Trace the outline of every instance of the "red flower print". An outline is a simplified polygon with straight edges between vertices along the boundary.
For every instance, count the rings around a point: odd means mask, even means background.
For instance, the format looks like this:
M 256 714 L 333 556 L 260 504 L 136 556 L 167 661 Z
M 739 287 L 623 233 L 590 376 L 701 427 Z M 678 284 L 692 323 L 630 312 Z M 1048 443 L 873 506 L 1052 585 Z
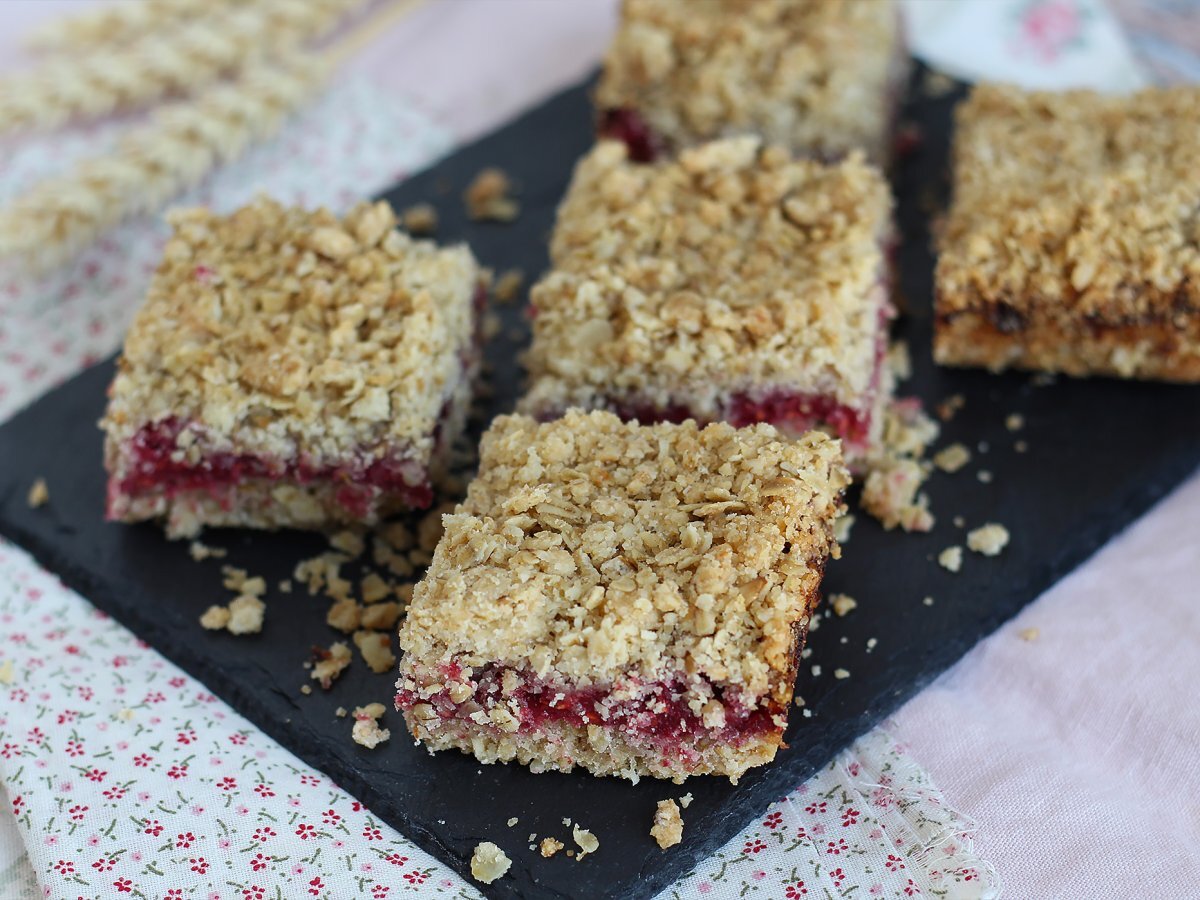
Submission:
M 408 857 L 395 853 L 393 853 L 385 857 L 385 861 L 397 866 L 401 866 L 408 861 Z
M 263 783 L 259 783 L 253 788 L 254 792 L 265 798 L 273 797 L 277 795 L 270 787 Z
M 390 892 L 390 887 L 376 883 L 372 889 L 372 896 L 373 900 L 384 900 Z
M 96 869 L 97 871 L 104 872 L 112 870 L 115 866 L 115 860 L 106 857 L 102 857 L 92 863 L 92 868 Z
M 0 757 L 7 759 L 11 759 L 18 755 L 20 750 L 20 745 L 9 743 L 0 744 Z
M 113 885 L 119 893 L 132 893 L 132 881 L 126 877 L 113 882 Z
M 363 828 L 362 836 L 369 841 L 382 840 L 383 836 L 381 831 L 379 828 L 368 825 Z
M 972 868 L 959 871 L 963 881 L 971 881 L 978 878 L 978 871 Z
M 767 845 L 761 839 L 755 838 L 746 842 L 743 849 L 743 854 L 756 854 L 765 849 Z
M 305 823 L 300 823 L 296 829 L 295 834 L 303 840 L 306 840 L 310 837 L 315 836 L 316 830 L 313 825 Z
M 107 771 L 94 767 L 84 773 L 84 777 L 98 783 L 103 781 L 107 775 Z
M 190 832 L 178 834 L 175 840 L 175 845 L 176 849 L 185 849 L 190 848 L 192 844 L 197 840 L 194 834 Z
M 119 800 L 125 795 L 126 791 L 122 786 L 114 786 L 102 792 L 105 798 L 111 800 Z
M 328 809 L 323 815 L 323 823 L 329 825 L 336 825 L 340 822 L 342 817 L 333 809 Z
M 73 862 L 71 861 L 59 859 L 54 865 L 54 869 L 61 875 L 66 876 L 74 874 L 76 870 Z
M 111 663 L 113 668 L 120 668 L 126 666 L 128 663 L 128 658 L 124 656 L 119 655 L 114 657 Z
M 920 894 L 922 893 L 914 881 L 910 877 L 907 884 L 904 888 L 904 893 L 908 896 L 912 896 Z
M 80 651 L 78 646 L 71 644 L 72 645 L 67 645 L 64 649 L 67 654 L 73 655 L 77 655 Z
M 29 732 L 27 736 L 27 743 L 41 744 L 45 739 L 45 735 L 38 727 L 34 727 Z
M 318 896 L 324 888 L 324 884 L 321 878 L 319 876 L 313 878 L 309 883 L 308 893 L 314 896 Z
M 188 768 L 186 764 L 182 765 L 174 765 L 167 771 L 167 776 L 173 779 L 178 780 L 187 777 L 188 772 Z
M 203 876 L 208 871 L 209 865 L 204 857 L 189 858 L 190 868 L 192 871 Z
M 307 786 L 318 786 L 321 782 L 319 778 L 310 774 L 303 774 L 300 778 L 300 784 Z M 355 811 L 361 808 L 361 805 L 356 802 L 357 807 Z
M 144 833 L 156 837 L 160 836 L 165 827 L 157 820 L 149 820 L 145 822 Z
M 836 842 L 832 841 L 827 842 L 827 848 L 826 853 L 832 855 L 838 855 L 848 850 L 847 842 L 843 839 L 839 838 Z
M 94 697 L 94 690 L 88 686 L 77 686 L 77 692 L 82 700 L 87 701 L 91 701 Z
M 782 823 L 782 812 L 776 811 L 769 814 L 764 820 L 764 826 L 770 829 L 775 829 Z
M 135 767 L 147 767 L 154 758 L 144 753 L 142 753 L 134 757 L 132 761 Z
M 804 810 L 811 815 L 815 815 L 819 813 L 824 813 L 827 809 L 828 804 L 825 801 L 815 802 L 809 805 Z
M 237 785 L 236 779 L 231 776 L 225 776 L 218 782 L 217 786 L 222 790 L 227 791 L 231 791 L 236 789 Z
M 252 885 L 242 890 L 242 895 L 245 900 L 264 900 L 265 896 L 265 889 L 256 885 Z
M 14 688 L 10 693 L 10 698 L 17 703 L 24 703 L 29 700 L 29 695 L 27 691 L 21 688 Z
M 267 867 L 271 859 L 260 852 L 250 859 L 250 864 L 253 870 L 257 872 Z
M 252 839 L 264 842 L 277 834 L 270 826 L 263 826 L 256 829 L 252 835 Z
M 62 725 L 74 722 L 78 716 L 78 712 L 73 710 L 65 710 L 57 715 L 57 724 Z
M 801 897 L 807 895 L 808 891 L 804 881 L 796 881 L 786 886 L 785 891 L 785 896 L 786 900 L 797 900 Z
M 848 773 L 853 777 L 857 777 L 860 772 L 860 767 L 859 763 L 855 762 L 848 763 L 847 769 Z
M 846 872 L 840 867 L 830 871 L 830 876 L 834 883 L 835 887 L 839 887 L 846 878 Z
M 842 827 L 848 827 L 857 823 L 858 820 L 861 815 L 861 812 L 852 807 L 851 807 L 842 812 Z
M 175 900 L 184 896 L 183 889 L 177 888 L 172 888 L 167 891 L 164 900 Z
M 74 740 L 68 740 L 65 751 L 69 757 L 77 757 L 84 754 L 84 748 L 81 742 Z
M 241 733 L 236 733 L 229 736 L 229 743 L 236 745 L 242 745 L 246 744 L 248 739 L 246 735 Z
M 885 867 L 890 871 L 895 871 L 906 868 L 901 858 L 893 854 L 888 854 L 885 863 Z
M 427 879 L 429 874 L 416 870 L 404 873 L 403 878 L 411 884 L 416 885 L 422 885 Z
M 186 679 L 181 676 L 174 676 L 167 683 L 173 688 L 182 688 L 186 683 Z
M 196 739 L 196 734 L 194 730 L 187 730 L 185 731 L 178 732 L 176 740 L 180 744 L 187 745 L 193 743 Z
M 145 704 L 155 704 L 163 702 L 166 700 L 165 695 L 158 691 L 154 691 L 147 694 L 143 701 Z

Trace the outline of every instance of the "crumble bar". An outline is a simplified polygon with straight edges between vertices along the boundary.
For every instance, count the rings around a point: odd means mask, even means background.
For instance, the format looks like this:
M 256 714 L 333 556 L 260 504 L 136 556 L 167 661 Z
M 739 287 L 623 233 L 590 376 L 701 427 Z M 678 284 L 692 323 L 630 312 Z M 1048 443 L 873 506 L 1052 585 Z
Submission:
M 443 249 L 396 232 L 396 218 L 387 203 L 359 204 L 342 220 L 324 210 L 288 209 L 264 197 L 226 217 L 204 209 L 176 210 L 169 217 L 174 230 L 143 306 L 129 329 L 104 420 L 109 520 L 164 519 L 171 536 L 194 536 L 203 526 L 314 527 L 374 521 L 396 510 L 428 506 L 448 447 L 464 426 L 479 352 L 477 322 L 485 298 L 480 269 L 466 247 Z
M 721 774 L 733 778 L 772 759 L 782 741 L 797 663 L 828 555 L 838 553 L 831 532 L 848 480 L 837 441 L 817 431 L 786 442 L 771 426 L 624 423 L 612 413 L 572 411 L 550 424 L 519 415 L 498 417 L 483 439 L 479 474 L 447 526 L 427 576 L 417 587 L 399 636 L 403 654 L 396 701 L 413 736 L 432 751 L 458 747 L 487 763 L 517 760 L 535 771 L 585 769 L 602 776 L 683 778 L 695 774 Z
M 981 84 L 959 108 L 954 149 L 954 197 L 940 241 L 936 281 L 934 353 L 938 362 L 948 365 L 1046 370 L 1079 376 L 1096 375 L 1200 382 L 1200 125 L 1200 86 L 1149 89 L 1126 96 L 1105 96 L 1086 91 L 1028 93 L 1009 87 Z
M 595 96 L 601 134 L 627 140 L 635 158 L 644 161 L 703 141 L 752 132 L 803 155 L 833 160 L 858 147 L 879 165 L 889 160 L 898 108 L 907 75 L 908 59 L 897 9 L 890 0 L 757 0 L 752 5 L 738 0 L 624 0 L 618 30 L 608 52 Z
M 886 357 L 892 200 L 884 178 L 857 153 L 835 165 L 793 159 L 786 151 L 745 135 L 685 150 L 677 160 L 647 165 L 631 163 L 625 145 L 603 141 L 580 161 L 560 209 L 551 244 L 552 270 L 532 289 L 533 341 L 526 360 L 532 382 L 519 410 L 546 420 L 572 407 L 606 409 L 639 421 L 723 420 L 740 427 L 765 421 L 794 436 L 822 426 L 843 439 L 848 459 L 859 460 L 878 444 L 893 381 Z

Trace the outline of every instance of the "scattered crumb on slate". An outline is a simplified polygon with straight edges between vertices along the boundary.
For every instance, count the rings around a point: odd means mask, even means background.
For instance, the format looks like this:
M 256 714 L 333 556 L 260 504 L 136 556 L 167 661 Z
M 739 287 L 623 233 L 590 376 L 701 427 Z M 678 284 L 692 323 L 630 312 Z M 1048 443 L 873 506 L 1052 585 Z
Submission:
M 502 877 L 506 874 L 511 866 L 511 859 L 493 842 L 483 841 L 476 846 L 471 859 L 470 866 L 471 873 L 474 878 L 484 884 L 490 884 Z
M 679 807 L 673 799 L 658 800 L 650 833 L 654 837 L 660 848 L 664 850 L 681 842 L 684 824 L 680 812 Z
M 814 677 L 820 677 L 822 671 L 822 667 L 818 664 L 814 664 L 811 668 L 811 672 Z
M 860 502 L 866 511 L 879 520 L 887 531 L 899 526 L 906 531 L 928 531 L 933 526 L 934 519 L 928 508 L 928 496 L 918 492 L 926 477 L 926 472 L 921 463 L 912 459 L 893 459 L 880 461 L 868 474 L 863 486 Z
M 374 748 L 390 739 L 390 730 L 381 728 L 377 722 L 383 715 L 385 711 L 384 705 L 378 702 L 374 702 L 361 707 L 356 707 L 353 714 L 355 721 L 352 730 L 352 738 L 356 743 L 369 749 Z
M 953 91 L 956 85 L 954 80 L 945 73 L 932 69 L 926 69 L 923 75 L 920 89 L 922 94 L 931 98 L 939 98 L 945 96 Z
M 507 821 L 507 827 L 513 827 L 518 824 L 520 818 L 516 817 L 510 817 Z
M 968 548 L 985 556 L 997 556 L 1008 543 L 1010 536 L 1008 531 L 1004 526 L 997 523 L 988 523 L 969 532 L 966 539 Z
M 694 799 L 692 794 L 689 792 L 681 797 L 679 800 L 679 805 L 684 809 L 688 808 Z
M 980 482 L 986 484 L 991 483 L 993 479 L 993 473 L 989 470 L 981 470 L 977 473 L 977 477 Z
M 833 673 L 835 678 L 839 680 L 843 680 L 850 677 L 850 673 L 847 669 L 838 667 Z
M 1017 453 L 1023 453 L 1027 452 L 1028 448 L 1028 443 L 1024 440 L 1019 440 L 1014 443 L 1014 448 Z
M 510 195 L 513 185 L 507 174 L 499 168 L 489 167 L 479 172 L 464 193 L 464 199 L 469 217 L 477 221 L 490 221 L 509 222 L 515 219 L 519 213 L 519 205 Z
M 497 279 L 493 292 L 497 302 L 503 304 L 511 303 L 517 299 L 524 281 L 524 271 L 518 268 L 505 270 Z
M 970 450 L 959 441 L 944 448 L 935 454 L 932 458 L 935 465 L 944 472 L 953 473 L 963 468 L 971 459 Z
M 890 344 L 887 355 L 887 362 L 897 381 L 903 381 L 909 379 L 912 374 L 911 357 L 907 340 L 896 340 Z
M 590 854 L 595 852 L 599 849 L 600 843 L 597 837 L 591 831 L 575 826 L 573 827 L 572 836 L 576 844 L 581 849 L 575 861 L 580 861 Z
M 965 527 L 965 519 L 962 515 L 957 515 L 953 517 L 952 521 L 956 528 L 961 528 Z
M 312 694 L 312 690 L 311 686 L 307 684 L 302 684 L 299 690 L 302 694 L 307 696 Z
M 228 607 L 217 605 L 212 605 L 202 614 L 199 620 L 202 627 L 208 630 L 224 630 L 227 626 L 230 620 L 231 615 Z
M 230 633 L 237 635 L 259 633 L 262 629 L 265 613 L 265 603 L 254 594 L 242 594 L 234 599 L 229 605 L 230 618 L 227 627 Z
M 1040 635 L 1039 629 L 1035 627 L 1027 627 L 1018 631 L 1018 636 L 1023 640 L 1029 642 L 1037 640 Z
M 438 216 L 435 208 L 430 203 L 418 203 L 403 210 L 400 217 L 404 229 L 415 235 L 429 235 L 436 231 L 438 224 Z
M 371 671 L 378 674 L 390 671 L 398 663 L 391 647 L 391 635 L 383 632 L 361 630 L 354 633 L 352 639 Z
M 331 627 L 344 633 L 350 633 L 358 630 L 361 620 L 362 608 L 353 598 L 345 598 L 334 603 L 327 612 L 326 623 Z
M 839 544 L 843 544 L 850 540 L 851 530 L 856 520 L 854 515 L 847 513 L 837 519 L 834 523 L 833 530 L 834 538 Z
M 338 706 L 335 711 L 335 716 L 339 718 L 344 718 L 348 715 L 348 711 L 342 706 Z
M 829 597 L 830 604 L 834 612 L 837 616 L 842 617 L 846 615 L 857 607 L 857 601 L 852 597 L 843 593 L 835 593 Z
M 878 643 L 877 639 L 874 637 L 872 637 L 867 639 L 866 646 L 866 652 L 870 653 L 874 650 Z
M 563 849 L 565 845 L 560 841 L 552 837 L 544 837 L 540 843 L 539 850 L 542 857 L 547 858 L 553 857 L 556 853 Z
M 223 548 L 219 548 L 206 545 L 198 540 L 194 540 L 189 545 L 189 554 L 194 561 L 199 562 L 209 558 L 222 558 L 227 555 L 227 551 Z
M 49 499 L 49 492 L 45 478 L 37 477 L 29 489 L 27 497 L 27 502 L 29 507 L 35 509 L 44 505 Z
M 1005 419 L 1005 425 L 1008 430 L 1013 432 L 1018 431 L 1024 426 L 1024 419 L 1022 415 L 1018 413 L 1012 413 Z
M 931 596 L 927 596 L 923 598 L 923 605 L 930 606 L 934 605 L 934 598 Z
M 944 421 L 950 421 L 965 405 L 965 397 L 961 394 L 954 394 L 944 400 L 935 407 L 937 415 Z
M 352 655 L 348 645 L 344 642 L 339 641 L 334 643 L 326 650 L 322 648 L 314 648 L 315 661 L 309 676 L 318 681 L 324 689 L 328 690 L 334 681 L 350 663 L 352 659 Z
M 944 568 L 951 572 L 957 573 L 961 569 L 963 554 L 961 546 L 953 545 L 943 550 L 938 556 L 937 561 Z

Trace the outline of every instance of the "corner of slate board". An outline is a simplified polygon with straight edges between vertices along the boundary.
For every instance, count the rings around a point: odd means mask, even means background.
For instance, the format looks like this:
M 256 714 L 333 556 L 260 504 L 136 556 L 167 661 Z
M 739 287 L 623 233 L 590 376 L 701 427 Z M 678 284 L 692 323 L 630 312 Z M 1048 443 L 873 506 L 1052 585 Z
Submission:
M 391 680 L 353 665 L 329 691 L 302 698 L 304 648 L 332 641 L 321 600 L 270 594 L 266 630 L 256 640 L 200 633 L 195 619 L 222 591 L 218 566 L 195 565 L 180 542 L 167 542 L 155 527 L 105 525 L 98 420 L 112 361 L 87 371 L 0 426 L 0 530 L 306 762 L 324 771 L 407 837 L 454 868 L 486 895 L 497 898 L 650 898 L 697 865 L 775 801 L 809 777 L 859 734 L 868 730 L 1189 474 L 1200 458 L 1200 393 L 1194 388 L 1094 380 L 1033 387 L 1028 376 L 936 369 L 929 358 L 932 259 L 928 249 L 928 194 L 945 202 L 950 111 L 960 93 L 933 99 L 914 92 L 905 116 L 922 130 L 921 144 L 894 172 L 901 233 L 900 276 L 908 313 L 898 330 L 911 344 L 915 375 L 899 391 L 932 403 L 961 392 L 967 405 L 943 430 L 942 444 L 965 441 L 976 454 L 971 468 L 954 476 L 936 474 L 928 487 L 938 524 L 930 535 L 888 534 L 861 514 L 842 561 L 830 565 L 825 589 L 853 594 L 861 605 L 852 616 L 825 619 L 796 685 L 813 717 L 792 716 L 786 748 L 772 765 L 752 771 L 736 787 L 716 778 L 697 778 L 680 786 L 647 779 L 637 785 L 580 774 L 533 774 L 517 766 L 484 766 L 453 752 L 432 757 L 411 745 L 396 714 L 387 715 L 394 739 L 371 753 L 353 744 L 335 707 L 389 699 Z M 529 282 L 544 269 L 554 210 L 576 160 L 592 143 L 586 83 L 563 92 L 496 133 L 448 157 L 385 195 L 399 208 L 426 200 L 439 208 L 439 241 L 468 241 L 482 263 L 498 270 L 521 268 Z M 228 563 L 250 568 L 273 584 L 323 544 L 313 535 L 230 532 L 208 534 L 205 541 L 229 548 Z M 520 303 L 496 309 L 504 325 L 487 349 L 493 389 L 488 417 L 511 410 L 522 380 L 516 357 L 529 335 Z M 520 185 L 521 216 L 509 226 L 468 221 L 460 192 L 479 169 L 499 165 Z M 961 573 L 952 576 L 933 562 L 941 548 L 964 540 L 951 521 L 960 514 L 970 527 L 997 520 L 1012 531 L 1011 545 L 995 560 L 969 554 Z M 583 864 L 559 855 L 548 861 L 526 848 L 529 832 L 571 840 L 564 816 L 595 832 L 602 844 Z M 691 792 L 683 844 L 663 853 L 648 835 L 656 800 Z M 487 888 L 471 882 L 468 859 L 480 839 L 498 843 L 515 861 L 509 875 Z M 36 511 L 25 505 L 27 487 L 40 475 L 50 483 L 51 501 Z M 810 676 L 812 665 L 851 670 L 845 681 Z M 1016 411 L 1027 421 L 1019 435 L 1006 432 L 1003 418 Z M 990 485 L 974 477 L 980 467 L 995 473 Z M 1014 452 L 1017 438 L 1029 442 L 1028 454 Z

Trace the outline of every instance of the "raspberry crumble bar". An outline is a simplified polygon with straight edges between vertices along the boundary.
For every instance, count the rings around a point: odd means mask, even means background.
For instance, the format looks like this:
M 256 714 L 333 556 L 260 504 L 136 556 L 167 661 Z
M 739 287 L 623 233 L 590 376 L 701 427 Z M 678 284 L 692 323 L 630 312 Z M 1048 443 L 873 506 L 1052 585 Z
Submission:
M 532 289 L 533 341 L 527 360 L 532 382 L 520 410 L 546 420 L 572 407 L 607 409 L 640 421 L 724 420 L 739 427 L 765 421 L 794 436 L 822 426 L 843 439 L 847 457 L 857 464 L 878 442 L 893 380 L 886 364 L 892 200 L 883 176 L 856 153 L 836 165 L 792 158 L 784 149 L 745 135 L 684 150 L 676 160 L 643 165 L 631 162 L 625 144 L 603 141 L 580 161 L 559 212 L 551 247 L 552 270 Z
M 1080 376 L 1099 375 L 1190 382 L 1200 381 L 1200 112 L 1200 86 L 1148 90 L 1126 96 L 1105 96 L 1085 91 L 1027 93 L 1008 87 L 981 85 L 958 110 L 954 155 L 954 196 L 941 239 L 936 281 L 934 353 L 938 362 L 948 365 L 1045 370 Z
M 340 220 L 327 211 L 304 212 L 261 199 L 225 217 L 197 207 L 170 214 L 174 231 L 142 307 L 129 330 L 104 419 L 109 520 L 163 519 L 171 536 L 193 536 L 204 526 L 320 528 L 337 523 L 371 522 L 394 511 L 428 506 L 444 452 L 464 427 L 479 352 L 477 323 L 485 296 L 480 269 L 466 247 L 445 249 L 401 235 L 387 203 L 360 204 Z
M 596 94 L 601 134 L 628 141 L 634 159 L 646 161 L 690 145 L 735 134 L 754 133 L 803 155 L 833 160 L 858 147 L 879 165 L 890 159 L 892 135 L 909 65 L 897 9 L 889 0 L 734 0 L 624 0 L 619 28 L 608 52 Z
M 848 480 L 837 441 L 817 431 L 787 442 L 770 426 L 625 423 L 612 413 L 574 411 L 549 424 L 518 415 L 497 418 L 482 441 L 480 471 L 459 508 L 446 518 L 446 530 L 424 581 L 417 587 L 399 638 L 403 653 L 396 701 L 413 736 L 432 750 L 459 748 L 486 763 L 517 760 L 536 771 L 584 768 L 602 776 L 683 778 L 695 774 L 739 775 L 774 758 L 786 724 L 797 662 L 828 555 L 839 553 L 831 531 Z

